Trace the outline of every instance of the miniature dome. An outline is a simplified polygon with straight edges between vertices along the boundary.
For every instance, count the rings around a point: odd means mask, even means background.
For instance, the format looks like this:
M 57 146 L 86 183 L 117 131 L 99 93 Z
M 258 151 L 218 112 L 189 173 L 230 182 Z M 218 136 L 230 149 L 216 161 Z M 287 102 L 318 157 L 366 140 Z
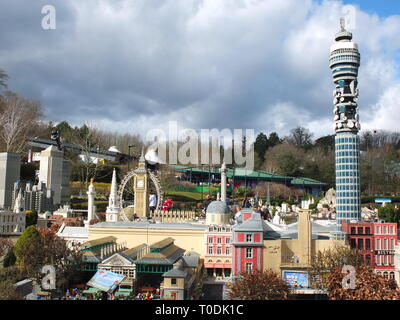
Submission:
M 231 212 L 229 208 L 225 202 L 221 201 L 212 201 L 208 206 L 206 212 L 206 214 L 230 214 Z

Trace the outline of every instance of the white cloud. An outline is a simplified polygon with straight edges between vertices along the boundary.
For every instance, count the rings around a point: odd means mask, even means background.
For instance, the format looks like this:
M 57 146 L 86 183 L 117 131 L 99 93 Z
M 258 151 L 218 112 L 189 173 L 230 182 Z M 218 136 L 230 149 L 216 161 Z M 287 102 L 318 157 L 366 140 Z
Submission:
M 394 130 L 399 131 L 400 127 L 400 85 L 399 83 L 387 89 L 376 104 L 372 106 L 370 110 L 371 114 L 371 121 L 364 123 L 364 129 L 369 130 L 383 129 L 384 130 Z
M 58 121 L 66 120 L 76 124 L 93 121 L 103 128 L 144 135 L 152 126 L 161 127 L 170 120 L 176 120 L 183 126 L 195 128 L 251 128 L 268 132 L 275 131 L 284 136 L 296 125 L 308 127 L 316 136 L 332 134 L 332 82 L 328 63 L 329 49 L 339 28 L 339 20 L 344 7 L 339 1 L 283 0 L 114 0 L 87 1 L 41 0 L 27 3 L 23 0 L 3 0 L 0 5 L 0 37 L 7 43 L 0 51 L 1 66 L 11 75 L 10 89 L 25 95 L 42 100 L 47 109 L 48 118 Z M 397 125 L 383 107 L 383 101 L 399 99 L 398 53 L 400 48 L 400 15 L 383 19 L 356 9 L 356 27 L 353 31 L 355 41 L 359 43 L 362 59 L 359 79 L 361 121 L 364 128 L 382 125 L 382 129 L 397 130 Z M 42 4 L 55 4 L 58 11 L 58 29 L 51 34 L 36 27 L 41 23 L 34 14 Z M 387 118 L 376 124 L 374 118 L 377 105 Z M 24 11 L 19 10 L 22 2 Z

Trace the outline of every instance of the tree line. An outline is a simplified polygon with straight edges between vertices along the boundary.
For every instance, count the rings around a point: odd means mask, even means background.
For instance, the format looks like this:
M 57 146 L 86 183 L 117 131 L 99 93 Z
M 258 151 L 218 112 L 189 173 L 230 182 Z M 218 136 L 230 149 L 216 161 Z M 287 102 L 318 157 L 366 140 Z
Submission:
M 300 126 L 291 130 L 288 136 L 280 138 L 275 131 L 268 136 L 262 132 L 257 135 L 254 145 L 256 169 L 265 170 L 270 172 L 293 177 L 308 177 L 325 183 L 330 187 L 335 187 L 335 135 L 329 135 L 313 140 L 313 134 L 307 129 Z M 371 196 L 378 195 L 397 195 L 400 191 L 400 132 L 392 132 L 383 130 L 363 131 L 360 136 L 360 152 L 361 187 L 363 194 Z

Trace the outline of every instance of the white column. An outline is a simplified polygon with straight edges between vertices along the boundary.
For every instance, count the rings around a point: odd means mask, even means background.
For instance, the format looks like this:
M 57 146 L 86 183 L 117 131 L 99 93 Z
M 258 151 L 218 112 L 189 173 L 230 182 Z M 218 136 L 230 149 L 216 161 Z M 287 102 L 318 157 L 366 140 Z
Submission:
M 226 176 L 226 167 L 225 162 L 223 162 L 221 168 L 221 201 L 225 202 L 226 200 L 226 185 L 227 181 Z
M 93 179 L 92 179 L 87 193 L 88 197 L 88 215 L 87 219 L 89 223 L 94 217 L 94 207 L 95 193 L 96 195 L 95 188 L 93 183 Z

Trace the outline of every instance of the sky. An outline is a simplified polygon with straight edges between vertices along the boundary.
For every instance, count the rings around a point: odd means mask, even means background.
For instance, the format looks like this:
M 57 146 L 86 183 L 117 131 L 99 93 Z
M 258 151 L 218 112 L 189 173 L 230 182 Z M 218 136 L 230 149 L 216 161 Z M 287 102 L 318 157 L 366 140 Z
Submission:
M 66 0 L 1 0 L 0 5 L 0 65 L 10 76 L 9 89 L 22 95 L 42 102 L 47 120 L 67 121 L 74 125 L 88 123 L 109 131 L 144 135 L 153 128 L 166 129 L 169 121 L 177 121 L 180 128 L 207 129 L 253 129 L 267 133 L 275 131 L 281 136 L 287 135 L 296 126 L 306 127 L 317 137 L 334 133 L 333 124 L 332 80 L 328 62 L 330 48 L 339 29 L 339 19 L 344 16 L 362 55 L 362 63 L 359 75 L 359 110 L 362 129 L 398 130 L 400 119 L 400 36 L 400 11 L 398 1 L 273 0 Z M 42 7 L 49 4 L 56 8 L 56 30 L 42 29 Z
M 376 0 L 346 0 L 342 2 L 347 5 L 353 5 L 357 6 L 362 10 L 368 13 L 372 14 L 376 14 L 382 17 L 386 17 L 397 14 L 400 14 L 400 2 L 397 0 L 380 0 L 382 1 Z

